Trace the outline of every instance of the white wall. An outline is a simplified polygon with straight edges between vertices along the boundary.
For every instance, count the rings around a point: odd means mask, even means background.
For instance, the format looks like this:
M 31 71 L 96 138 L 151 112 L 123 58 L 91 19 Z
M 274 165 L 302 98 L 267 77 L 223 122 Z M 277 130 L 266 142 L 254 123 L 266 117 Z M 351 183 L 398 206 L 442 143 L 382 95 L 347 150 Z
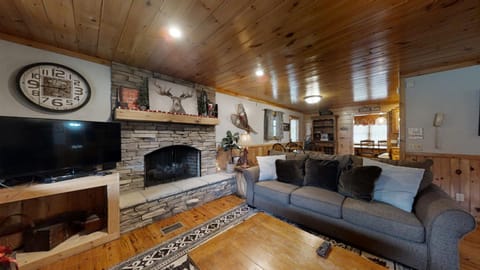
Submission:
M 478 137 L 480 97 L 480 65 L 470 67 L 408 78 L 406 78 L 403 83 L 405 90 L 405 102 L 406 128 L 423 128 L 424 134 L 424 139 L 410 139 L 406 132 L 406 152 L 465 154 L 480 155 L 480 135 Z M 438 128 L 439 149 L 436 149 L 434 144 L 435 132 L 433 125 L 434 116 L 436 112 L 444 113 L 443 125 Z
M 303 140 L 303 133 L 302 129 L 303 125 L 303 114 L 298 112 L 293 111 L 261 103 L 254 102 L 246 99 L 221 93 L 216 93 L 216 102 L 218 105 L 218 116 L 220 124 L 216 126 L 216 141 L 218 145 L 221 141 L 223 137 L 225 137 L 227 130 L 234 132 L 244 133 L 244 131 L 234 126 L 230 119 L 231 114 L 237 114 L 236 110 L 237 104 L 243 104 L 247 114 L 249 125 L 258 133 L 256 134 L 250 133 L 250 144 L 253 145 L 272 143 L 279 142 L 277 141 L 264 141 L 264 109 L 269 109 L 284 112 L 283 118 L 284 118 L 283 122 L 288 124 L 290 115 L 298 117 L 300 121 L 300 139 Z M 289 132 L 284 132 L 284 139 L 280 142 L 289 142 Z
M 111 82 L 110 67 L 55 53 L 18 44 L 2 40 L 0 41 L 0 115 L 5 116 L 33 117 L 40 118 L 69 119 L 77 120 L 106 121 L 110 118 L 111 100 Z M 31 104 L 17 91 L 15 79 L 17 73 L 22 67 L 37 62 L 52 62 L 64 65 L 73 69 L 83 75 L 90 85 L 92 91 L 90 101 L 83 107 L 77 111 L 65 113 L 45 112 Z

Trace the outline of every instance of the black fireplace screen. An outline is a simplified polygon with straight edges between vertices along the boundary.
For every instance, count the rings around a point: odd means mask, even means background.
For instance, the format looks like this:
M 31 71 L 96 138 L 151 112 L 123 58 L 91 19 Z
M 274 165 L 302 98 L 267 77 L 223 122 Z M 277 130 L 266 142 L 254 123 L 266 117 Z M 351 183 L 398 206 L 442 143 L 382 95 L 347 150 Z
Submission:
M 164 147 L 145 155 L 145 187 L 176 181 L 177 180 L 200 176 L 201 168 L 201 154 L 200 150 L 190 146 L 184 145 L 174 145 L 172 146 Z

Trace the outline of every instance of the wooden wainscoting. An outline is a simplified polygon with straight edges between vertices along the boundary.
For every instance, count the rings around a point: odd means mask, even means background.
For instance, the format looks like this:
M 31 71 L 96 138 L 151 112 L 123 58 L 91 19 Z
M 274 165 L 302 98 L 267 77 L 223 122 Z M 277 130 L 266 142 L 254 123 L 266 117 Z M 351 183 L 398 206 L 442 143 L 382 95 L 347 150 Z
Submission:
M 269 150 L 271 150 L 273 145 L 274 144 L 262 144 L 260 145 L 256 145 L 248 146 L 248 164 L 251 165 L 257 165 L 257 162 L 256 157 L 259 156 L 264 156 L 269 154 Z M 224 152 L 221 148 L 217 148 L 217 164 L 218 168 L 224 170 L 227 162 L 228 162 L 229 155 L 228 152 Z M 241 154 L 238 150 L 234 150 L 234 156 L 237 156 Z
M 466 209 L 479 220 L 480 216 L 480 156 L 476 155 L 439 154 L 437 153 L 405 153 L 405 159 L 410 160 L 415 160 L 420 161 L 426 159 L 432 159 L 434 163 L 433 166 L 434 182 L 438 185 L 453 198 L 455 199 L 457 194 L 464 194 L 464 200 L 458 202 Z

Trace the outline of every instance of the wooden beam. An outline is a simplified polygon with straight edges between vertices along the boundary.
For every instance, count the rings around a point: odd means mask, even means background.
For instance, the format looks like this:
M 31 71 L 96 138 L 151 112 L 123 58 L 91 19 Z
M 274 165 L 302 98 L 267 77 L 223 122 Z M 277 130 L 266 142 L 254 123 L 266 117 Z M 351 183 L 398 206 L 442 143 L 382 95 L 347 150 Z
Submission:
M 155 112 L 134 110 L 116 109 L 115 112 L 115 119 L 118 120 L 143 121 L 146 122 L 159 122 L 180 123 L 187 124 L 210 125 L 215 125 L 219 124 L 218 118 L 205 117 L 199 116 L 189 115 L 175 114 L 160 112 Z
M 401 72 L 401 76 L 404 78 L 407 77 L 411 77 L 440 72 L 450 70 L 462 68 L 466 67 L 480 64 L 480 58 L 476 58 L 478 59 L 464 61 L 456 63 L 450 63 L 429 68 L 425 69 L 423 69 L 411 72 Z

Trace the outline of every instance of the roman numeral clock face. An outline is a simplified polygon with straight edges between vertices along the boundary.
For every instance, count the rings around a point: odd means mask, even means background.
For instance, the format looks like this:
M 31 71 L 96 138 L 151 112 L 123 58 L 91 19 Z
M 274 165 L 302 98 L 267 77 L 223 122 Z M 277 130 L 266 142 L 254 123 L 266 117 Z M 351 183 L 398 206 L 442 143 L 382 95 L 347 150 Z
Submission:
M 85 105 L 90 100 L 91 90 L 89 85 L 85 78 L 75 71 L 65 66 L 52 63 L 36 63 L 25 67 L 17 74 L 17 83 L 19 91 L 33 104 L 49 111 L 73 111 L 78 109 Z

